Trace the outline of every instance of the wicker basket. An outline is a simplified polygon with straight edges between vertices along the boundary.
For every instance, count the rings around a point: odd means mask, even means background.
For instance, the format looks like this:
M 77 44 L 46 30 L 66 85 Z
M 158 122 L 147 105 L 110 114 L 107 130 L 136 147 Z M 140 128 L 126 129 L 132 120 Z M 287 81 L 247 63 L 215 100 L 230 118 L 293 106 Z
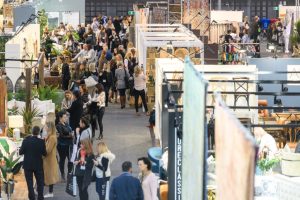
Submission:
M 282 156 L 282 160 L 281 164 L 282 170 L 282 174 L 289 176 L 299 176 L 300 178 L 300 154 L 294 153 L 283 153 Z

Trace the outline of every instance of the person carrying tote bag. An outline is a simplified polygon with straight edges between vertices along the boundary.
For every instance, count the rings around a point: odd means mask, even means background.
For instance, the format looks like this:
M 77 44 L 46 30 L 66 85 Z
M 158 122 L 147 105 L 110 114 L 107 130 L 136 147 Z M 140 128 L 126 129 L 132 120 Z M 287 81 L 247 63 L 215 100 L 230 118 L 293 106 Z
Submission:
M 94 164 L 93 161 L 94 158 L 92 146 L 90 139 L 86 139 L 79 142 L 81 143 L 80 148 L 78 151 L 76 160 L 74 161 L 76 178 L 79 190 L 79 194 L 80 200 L 89 200 L 88 190 L 88 186 L 90 185 L 92 178 L 92 172 Z
M 115 158 L 114 154 L 110 152 L 107 146 L 104 142 L 99 142 L 97 146 L 98 154 L 97 158 L 94 161 L 96 176 L 96 192 L 97 192 L 99 196 L 99 200 L 105 200 L 108 195 L 107 188 L 109 186 L 109 182 L 111 174 L 110 164 L 113 162 Z

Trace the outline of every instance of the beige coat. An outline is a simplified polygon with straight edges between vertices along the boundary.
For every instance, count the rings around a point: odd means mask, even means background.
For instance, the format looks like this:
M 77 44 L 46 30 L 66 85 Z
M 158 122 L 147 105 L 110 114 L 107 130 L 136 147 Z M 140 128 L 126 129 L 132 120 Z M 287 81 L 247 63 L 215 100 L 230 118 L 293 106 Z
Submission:
M 57 139 L 56 135 L 53 135 L 46 139 L 46 149 L 47 153 L 46 157 L 44 157 L 43 161 L 44 175 L 44 179 L 45 185 L 49 185 L 57 183 L 59 180 L 59 175 L 58 164 L 56 156 L 57 152 L 56 145 L 57 147 Z

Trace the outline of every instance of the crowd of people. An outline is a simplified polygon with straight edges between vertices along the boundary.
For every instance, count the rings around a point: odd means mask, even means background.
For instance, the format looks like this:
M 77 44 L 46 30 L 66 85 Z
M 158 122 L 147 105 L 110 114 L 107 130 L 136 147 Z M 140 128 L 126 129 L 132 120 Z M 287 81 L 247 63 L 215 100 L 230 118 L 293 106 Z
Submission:
M 285 32 L 285 28 L 280 18 L 270 19 L 263 18 L 261 19 L 256 15 L 251 22 L 249 20 L 247 16 L 245 16 L 242 23 L 240 23 L 239 27 L 233 27 L 227 31 L 227 33 L 223 35 L 223 42 L 224 44 L 223 49 L 223 53 L 221 59 L 224 63 L 235 64 L 239 64 L 245 55 L 240 54 L 241 49 L 245 50 L 246 48 L 248 54 L 252 55 L 254 57 L 260 57 L 260 45 L 259 45 L 261 41 L 266 41 L 269 43 L 273 43 L 280 46 L 284 46 L 284 34 L 290 34 Z
M 62 78 L 62 88 L 65 94 L 60 110 L 56 115 L 55 120 L 47 120 L 42 132 L 39 127 L 33 127 L 32 135 L 24 139 L 19 153 L 24 156 L 24 168 L 28 189 L 28 196 L 30 200 L 35 200 L 36 193 L 39 200 L 54 196 L 54 185 L 61 181 L 68 182 L 66 174 L 72 174 L 76 176 L 80 200 L 89 200 L 88 188 L 92 180 L 96 182 L 96 190 L 100 200 L 106 200 L 108 196 L 112 200 L 131 199 L 144 200 L 157 200 L 158 181 L 151 171 L 151 161 L 145 157 L 137 159 L 141 174 L 138 179 L 132 176 L 132 163 L 127 161 L 123 163 L 122 168 L 123 173 L 113 180 L 109 192 L 107 188 L 111 175 L 111 163 L 117 158 L 109 149 L 103 140 L 104 136 L 103 119 L 106 107 L 111 103 L 120 103 L 120 108 L 125 109 L 128 98 L 134 98 L 136 115 L 140 116 L 138 99 L 141 97 L 145 112 L 149 114 L 147 106 L 145 89 L 146 85 L 146 77 L 143 69 L 137 64 L 137 51 L 128 40 L 128 28 L 130 24 L 130 17 L 125 17 L 121 19 L 117 17 L 113 18 L 104 16 L 94 18 L 92 24 L 78 26 L 76 31 L 69 25 L 60 24 L 58 28 L 52 31 L 45 29 L 44 34 L 44 49 L 47 59 L 51 60 L 51 50 L 48 44 L 54 44 L 62 46 L 65 52 L 59 58 L 62 62 L 61 74 Z M 36 179 L 37 191 L 34 190 L 33 181 L 33 174 Z M 49 186 L 49 192 L 44 196 L 44 186 Z M 97 141 L 97 150 L 93 152 L 93 145 Z M 96 137 L 96 129 L 99 129 L 99 136 Z M 42 135 L 41 132 L 48 133 Z

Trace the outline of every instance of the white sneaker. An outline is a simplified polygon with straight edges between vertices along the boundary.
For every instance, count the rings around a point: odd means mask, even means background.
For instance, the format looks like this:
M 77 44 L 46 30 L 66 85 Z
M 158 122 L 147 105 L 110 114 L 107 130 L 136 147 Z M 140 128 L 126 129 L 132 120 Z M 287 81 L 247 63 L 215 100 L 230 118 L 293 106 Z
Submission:
M 44 195 L 44 198 L 53 198 L 54 196 L 54 194 L 52 193 L 46 193 L 48 194 Z

